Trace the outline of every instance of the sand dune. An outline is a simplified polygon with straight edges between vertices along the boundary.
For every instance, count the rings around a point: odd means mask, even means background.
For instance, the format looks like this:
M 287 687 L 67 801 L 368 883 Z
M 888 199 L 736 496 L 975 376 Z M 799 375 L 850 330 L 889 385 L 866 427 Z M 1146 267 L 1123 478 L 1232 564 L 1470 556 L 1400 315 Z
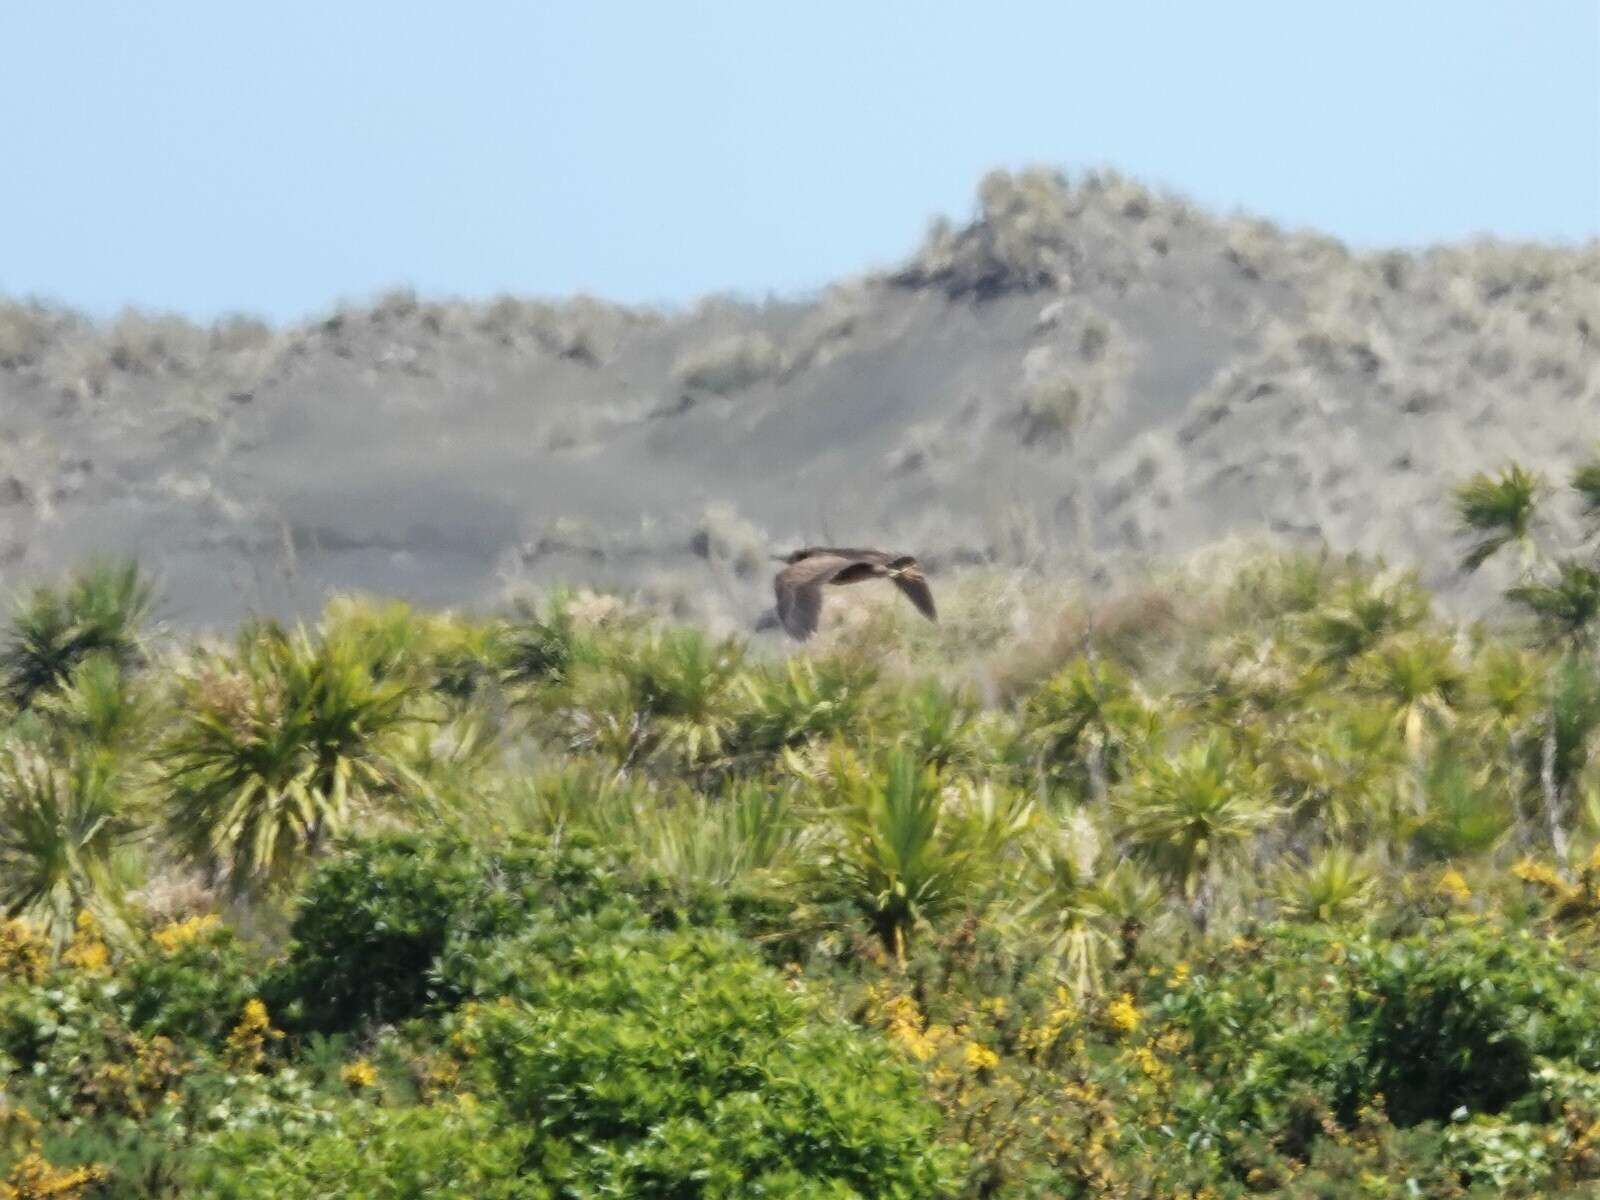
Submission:
M 755 304 L 716 298 L 681 313 L 629 310 L 594 301 L 425 302 L 406 293 L 292 329 L 236 320 L 208 328 L 134 313 L 101 325 L 46 306 L 0 303 L 0 572 L 8 586 L 47 576 L 95 551 L 134 552 L 163 577 L 171 619 L 187 625 L 318 606 L 329 590 L 371 589 L 434 604 L 493 605 L 509 591 L 561 578 L 631 588 L 748 624 L 767 600 L 765 552 L 800 541 L 884 542 L 916 550 L 936 572 L 984 563 L 1097 580 L 1182 556 L 1231 537 L 1349 548 L 1420 566 L 1432 585 L 1464 597 L 1449 531 L 1448 488 L 1468 473 L 1515 457 L 1557 476 L 1590 451 L 1600 426 L 1600 248 L 1479 243 L 1412 252 L 1353 253 L 1333 240 L 1209 214 L 1110 174 L 1071 179 L 1033 172 L 985 179 L 973 222 L 936 226 L 911 261 L 801 300 Z

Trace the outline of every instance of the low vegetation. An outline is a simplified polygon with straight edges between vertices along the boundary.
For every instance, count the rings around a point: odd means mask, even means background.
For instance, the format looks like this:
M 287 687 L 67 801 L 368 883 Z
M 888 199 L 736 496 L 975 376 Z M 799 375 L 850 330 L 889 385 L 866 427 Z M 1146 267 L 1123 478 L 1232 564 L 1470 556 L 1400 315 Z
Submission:
M 992 607 L 952 605 L 937 628 L 887 602 L 786 659 L 588 595 L 558 592 L 496 618 L 471 619 L 353 598 L 332 602 L 312 628 L 250 624 L 225 643 L 183 643 L 151 625 L 154 589 L 136 567 L 99 564 L 18 600 L 0 655 L 0 1197 L 582 1197 L 1460 1197 L 1589 1195 L 1600 1173 L 1600 668 L 1594 650 L 1600 593 L 1587 537 L 1600 505 L 1600 468 L 1584 467 L 1565 489 L 1514 466 L 1464 482 L 1455 500 L 1466 567 L 1504 573 L 1506 612 L 1491 626 L 1448 621 L 1412 575 L 1329 556 L 1262 556 L 1222 576 L 1057 616 L 1053 633 L 1020 647 Z

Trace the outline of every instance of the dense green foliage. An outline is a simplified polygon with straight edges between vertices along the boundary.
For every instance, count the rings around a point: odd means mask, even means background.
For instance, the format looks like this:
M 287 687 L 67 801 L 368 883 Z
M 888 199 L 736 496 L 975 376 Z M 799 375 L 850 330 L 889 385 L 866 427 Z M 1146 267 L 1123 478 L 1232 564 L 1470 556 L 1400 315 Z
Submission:
M 1412 576 L 1326 556 L 1267 556 L 1089 605 L 977 576 L 942 591 L 940 626 L 870 605 L 790 658 L 649 619 L 615 598 L 567 592 L 486 620 L 341 598 L 309 629 L 248 626 L 226 646 L 184 646 L 143 629 L 151 594 L 137 571 L 101 568 L 24 598 L 12 621 L 0 752 L 0 1196 L 952 1197 L 1578 1196 L 1600 1179 L 1600 677 L 1590 542 L 1552 546 L 1554 489 L 1517 470 L 1469 481 L 1457 499 L 1470 568 L 1500 574 L 1506 608 L 1492 625 L 1448 621 Z M 1591 523 L 1599 468 L 1584 468 L 1566 500 Z
M 914 1072 L 881 1043 L 835 1021 L 823 1021 L 779 976 L 725 936 L 701 933 L 639 934 L 580 949 L 555 961 L 530 961 L 516 982 L 517 1003 L 472 1009 L 463 1032 L 467 1053 L 484 1059 L 513 1120 L 540 1131 L 538 1174 L 563 1194 L 632 1196 L 652 1200 L 688 1194 L 728 1199 L 747 1195 L 912 1197 L 937 1195 L 948 1186 L 948 1173 L 934 1149 L 937 1113 L 919 1093 Z

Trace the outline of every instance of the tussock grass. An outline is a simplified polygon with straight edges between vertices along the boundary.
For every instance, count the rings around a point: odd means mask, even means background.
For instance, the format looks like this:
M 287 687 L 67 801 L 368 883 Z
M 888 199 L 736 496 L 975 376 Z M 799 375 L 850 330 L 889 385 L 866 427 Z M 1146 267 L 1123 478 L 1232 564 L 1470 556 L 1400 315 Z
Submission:
M 718 395 L 730 395 L 772 378 L 783 369 L 784 357 L 768 336 L 760 333 L 741 333 L 719 338 L 702 347 L 687 350 L 678 357 L 671 369 L 672 379 L 681 387 L 705 391 Z

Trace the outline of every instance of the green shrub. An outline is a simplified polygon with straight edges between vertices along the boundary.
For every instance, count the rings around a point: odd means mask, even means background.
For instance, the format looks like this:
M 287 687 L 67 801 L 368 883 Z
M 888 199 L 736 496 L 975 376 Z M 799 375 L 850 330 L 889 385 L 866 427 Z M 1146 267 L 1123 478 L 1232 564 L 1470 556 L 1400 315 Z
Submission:
M 1280 928 L 1198 961 L 1185 984 L 1162 998 L 1159 1014 L 1183 1032 L 1206 1088 L 1190 1094 L 1181 1119 L 1209 1136 L 1221 1138 L 1242 1127 L 1262 1131 L 1279 1140 L 1302 1145 L 1311 1134 L 1294 1128 L 1306 1097 L 1346 1126 L 1381 1096 L 1390 1119 L 1400 1128 L 1472 1114 L 1495 1114 L 1536 1094 L 1538 1059 L 1547 1058 L 1590 1070 L 1600 1059 L 1600 988 L 1554 942 L 1488 925 L 1461 925 L 1434 919 L 1410 936 L 1394 940 L 1371 930 L 1346 939 L 1332 929 Z
M 330 1197 L 359 1197 L 363 1200 L 418 1200 L 441 1196 L 471 1197 L 475 1200 L 543 1200 L 553 1194 L 536 1180 L 524 1178 L 520 1171 L 530 1130 L 505 1121 L 495 1109 L 463 1101 L 394 1110 L 354 1104 L 341 1113 L 335 1125 L 303 1139 L 285 1138 L 280 1131 L 265 1127 L 219 1136 L 203 1149 L 184 1194 L 214 1200 L 323 1200 Z
M 538 1168 L 561 1195 L 619 1195 L 643 1200 L 672 1197 L 936 1197 L 947 1188 L 949 1161 L 934 1145 L 936 1117 L 918 1091 L 915 1075 L 875 1039 L 820 1017 L 784 980 L 722 934 L 639 934 L 579 948 L 562 964 L 531 962 L 519 984 L 519 1003 L 476 1008 L 461 1033 L 462 1042 L 485 1065 L 513 1119 L 539 1129 Z
M 1566 1060 L 1590 1070 L 1600 1065 L 1600 988 L 1589 973 L 1576 969 L 1557 943 L 1524 932 L 1468 927 L 1448 932 L 1435 929 L 1388 947 L 1372 947 L 1352 999 L 1352 1020 L 1366 1026 L 1372 1085 L 1387 1097 L 1389 1111 L 1397 1125 L 1447 1118 L 1460 1107 L 1472 1113 L 1497 1113 L 1532 1089 L 1537 1056 Z
M 1198 1137 L 1224 1144 L 1242 1130 L 1260 1131 L 1277 1140 L 1309 1140 L 1297 1127 L 1308 1113 L 1321 1110 L 1348 1121 L 1365 1089 L 1365 1060 L 1360 1033 L 1349 1023 L 1345 989 L 1347 950 L 1327 929 L 1287 927 L 1258 940 L 1244 939 L 1194 962 L 1186 981 L 1163 998 L 1158 1013 L 1183 1033 L 1204 1088 L 1191 1091 L 1180 1106 L 1180 1118 Z
M 146 952 L 131 958 L 122 972 L 129 1022 L 145 1033 L 200 1041 L 215 1047 L 234 1026 L 247 1001 L 258 994 L 256 966 L 235 933 L 212 918 L 199 917 L 157 929 Z
M 396 834 L 356 842 L 313 874 L 291 930 L 293 940 L 285 962 L 267 988 L 289 1020 L 301 1028 L 324 1030 L 353 1029 L 366 1022 L 396 1022 L 435 1007 L 447 1007 L 475 990 L 474 975 L 498 936 L 541 929 L 613 906 L 627 906 L 616 869 L 591 843 L 575 836 L 561 842 L 518 839 L 500 854 L 487 854 L 458 839 Z

